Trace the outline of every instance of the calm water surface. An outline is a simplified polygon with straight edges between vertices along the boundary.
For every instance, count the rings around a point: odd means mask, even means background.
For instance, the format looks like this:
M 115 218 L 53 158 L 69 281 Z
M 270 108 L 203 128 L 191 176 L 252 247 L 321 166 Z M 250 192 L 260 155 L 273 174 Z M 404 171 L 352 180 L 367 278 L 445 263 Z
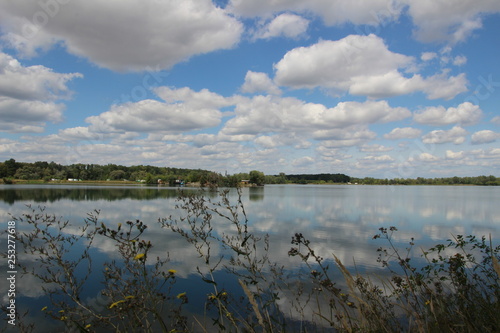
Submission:
M 391 186 L 267 185 L 259 188 L 243 188 L 242 197 L 249 221 L 250 231 L 259 234 L 269 234 L 271 242 L 271 259 L 291 271 L 301 268 L 299 260 L 288 256 L 291 237 L 297 232 L 303 233 L 322 256 L 329 257 L 333 253 L 351 268 L 355 265 L 357 270 L 380 270 L 375 249 L 384 244 L 381 240 L 371 240 L 380 227 L 396 226 L 398 230 L 393 239 L 400 246 L 404 248 L 413 236 L 418 248 L 428 248 L 459 234 L 491 237 L 495 246 L 500 241 L 500 187 L 450 186 Z M 188 243 L 174 234 L 163 231 L 157 222 L 159 218 L 179 215 L 175 208 L 178 189 L 163 187 L 130 186 L 42 185 L 0 186 L 0 219 L 4 225 L 13 217 L 28 212 L 26 205 L 45 207 L 45 211 L 77 224 L 95 210 L 100 210 L 100 219 L 110 225 L 137 219 L 144 221 L 148 226 L 146 236 L 154 245 L 153 254 L 161 257 L 169 253 L 171 268 L 177 270 L 180 279 L 179 286 L 189 288 L 194 266 L 199 259 Z M 41 285 L 30 277 L 18 280 L 17 290 L 20 301 L 42 307 L 44 301 Z M 113 244 L 108 241 L 95 242 L 95 252 L 98 256 L 97 263 L 115 258 L 116 252 Z M 215 231 L 219 233 L 230 233 L 231 229 L 223 220 L 214 220 Z M 6 260 L 2 259 L 0 267 L 2 275 L 8 270 Z M 6 235 L 2 234 L 0 245 L 2 249 L 6 249 Z M 214 255 L 222 253 L 223 249 L 217 245 L 212 250 Z M 7 299 L 6 291 L 2 290 L 2 305 Z M 18 260 L 29 262 L 29 258 L 19 255 Z M 23 231 L 27 226 L 17 225 L 18 232 Z M 89 299 L 99 292 L 90 291 Z M 236 199 L 236 192 L 232 190 L 231 197 Z

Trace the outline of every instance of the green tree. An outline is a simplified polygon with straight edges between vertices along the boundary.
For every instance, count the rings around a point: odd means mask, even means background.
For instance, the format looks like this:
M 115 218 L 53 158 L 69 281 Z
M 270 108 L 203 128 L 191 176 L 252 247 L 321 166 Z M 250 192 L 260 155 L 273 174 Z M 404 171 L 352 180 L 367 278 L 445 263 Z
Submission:
M 20 163 L 18 163 L 12 158 L 10 159 L 5 161 L 4 164 L 7 170 L 7 174 L 4 176 L 9 177 L 13 177 L 15 174 L 17 170 L 17 169 L 21 167 Z
M 16 172 L 14 176 L 16 179 L 30 180 L 34 180 L 41 179 L 42 177 L 39 169 L 30 164 L 28 164 L 16 170 Z
M 262 172 L 256 170 L 252 170 L 249 174 L 249 182 L 257 185 L 264 185 L 265 181 L 265 174 Z
M 119 180 L 123 179 L 125 175 L 125 171 L 121 170 L 112 170 L 109 175 L 109 179 L 114 180 Z

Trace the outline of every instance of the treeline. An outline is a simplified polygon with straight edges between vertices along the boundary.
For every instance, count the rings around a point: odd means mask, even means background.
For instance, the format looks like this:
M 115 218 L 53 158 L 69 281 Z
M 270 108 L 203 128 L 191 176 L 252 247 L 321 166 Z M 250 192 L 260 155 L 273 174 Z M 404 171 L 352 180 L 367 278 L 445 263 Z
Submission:
M 347 183 L 351 181 L 351 177 L 344 174 L 336 173 L 338 174 L 332 174 L 323 173 L 319 174 L 300 174 L 286 175 L 287 182 L 303 184 L 308 183 Z
M 158 183 L 158 180 L 169 183 L 181 179 L 192 182 L 207 181 L 214 177 L 211 171 L 198 169 L 191 169 L 151 166 L 147 165 L 127 166 L 112 164 L 103 165 L 93 164 L 79 164 L 63 165 L 52 162 L 48 162 L 40 161 L 32 163 L 18 162 L 13 159 L 0 163 L 0 178 L 6 180 L 10 179 L 29 180 L 42 180 L 46 181 L 57 180 L 67 180 L 67 179 L 100 181 L 113 180 L 119 180 L 142 181 L 148 183 Z
M 276 175 L 266 175 L 262 172 L 253 170 L 248 173 L 223 174 L 207 170 L 153 166 L 147 165 L 127 166 L 112 164 L 103 165 L 93 164 L 79 164 L 63 165 L 52 162 L 37 161 L 33 163 L 17 162 L 13 158 L 0 163 L 0 178 L 5 183 L 10 183 L 14 180 L 42 180 L 46 181 L 74 179 L 78 180 L 105 181 L 109 180 L 118 181 L 128 180 L 152 184 L 160 183 L 174 185 L 181 183 L 199 183 L 206 186 L 235 187 L 243 183 L 259 185 L 270 184 L 285 184 L 289 183 L 302 184 L 348 183 L 353 184 L 376 185 L 500 185 L 500 179 L 492 175 L 488 176 L 435 178 L 407 178 L 379 179 L 370 177 L 356 178 L 340 173 L 332 174 L 327 173 L 315 174 L 290 174 L 280 173 Z
M 38 161 L 33 163 L 17 162 L 13 158 L 0 163 L 0 177 L 4 183 L 11 183 L 15 180 L 30 180 L 57 181 L 64 181 L 68 179 L 86 181 L 105 181 L 109 180 L 116 181 L 135 181 L 150 184 L 156 184 L 160 183 L 174 185 L 181 183 L 198 183 L 209 186 L 236 186 L 244 182 L 251 184 L 264 185 L 266 181 L 275 182 L 272 178 L 265 176 L 263 172 L 255 170 L 245 173 L 240 173 L 232 175 L 223 175 L 209 170 L 165 167 L 160 167 L 145 165 L 127 166 L 112 164 L 103 165 L 93 164 L 79 164 L 63 165 L 52 162 Z
M 439 178 L 428 178 L 418 177 L 414 179 L 410 178 L 381 179 L 371 178 L 373 177 L 357 178 L 352 178 L 351 182 L 368 185 L 483 185 L 481 186 L 490 185 L 500 185 L 500 178 L 492 175 L 488 176 L 482 175 L 481 176 L 469 177 L 456 177 L 458 176 Z

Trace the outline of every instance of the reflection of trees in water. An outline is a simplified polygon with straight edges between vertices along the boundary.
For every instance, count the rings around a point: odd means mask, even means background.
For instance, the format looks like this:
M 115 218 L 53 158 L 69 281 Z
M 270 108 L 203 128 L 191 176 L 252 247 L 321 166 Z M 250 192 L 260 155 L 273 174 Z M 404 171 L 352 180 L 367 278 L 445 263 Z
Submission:
M 160 198 L 176 198 L 179 194 L 178 189 L 169 188 L 147 187 L 135 188 L 105 187 L 94 187 L 92 188 L 75 186 L 62 188 L 54 187 L 20 188 L 8 189 L 0 190 L 0 200 L 13 205 L 17 201 L 52 202 L 58 201 L 63 199 L 67 199 L 77 201 L 89 201 L 104 200 L 111 201 L 127 199 L 142 200 L 148 200 Z
M 260 187 L 250 187 L 249 190 L 249 199 L 252 201 L 260 201 L 264 199 L 264 187 L 262 186 L 258 186 Z

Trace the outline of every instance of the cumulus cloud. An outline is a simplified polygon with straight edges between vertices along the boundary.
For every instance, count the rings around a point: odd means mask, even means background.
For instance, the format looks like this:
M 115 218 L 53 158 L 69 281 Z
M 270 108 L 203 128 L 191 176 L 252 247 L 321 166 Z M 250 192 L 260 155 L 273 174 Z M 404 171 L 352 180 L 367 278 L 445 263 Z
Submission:
M 442 106 L 434 107 L 429 107 L 414 114 L 414 120 L 418 123 L 427 125 L 440 126 L 452 124 L 459 124 L 463 126 L 474 125 L 480 120 L 482 113 L 480 107 L 469 102 L 465 102 L 455 107 L 451 107 L 447 109 Z
M 276 17 L 270 22 L 258 30 L 254 35 L 254 39 L 268 39 L 276 37 L 280 37 L 295 38 L 302 36 L 306 33 L 310 21 L 298 15 L 285 13 Z
M 46 121 L 57 122 L 61 121 L 64 108 L 64 105 L 51 102 L 31 101 L 23 101 L 6 97 L 0 97 L 0 118 L 2 121 L 0 126 L 0 130 L 10 132 L 43 132 Z
M 381 163 L 393 162 L 394 160 L 391 156 L 387 155 L 370 155 L 363 157 L 364 162 Z
M 456 152 L 449 150 L 447 150 L 445 155 L 447 159 L 458 160 L 465 158 L 463 157 L 465 156 L 463 151 Z
M 0 52 L 0 96 L 21 100 L 53 100 L 67 98 L 71 95 L 67 84 L 71 79 L 83 77 L 80 73 L 56 73 L 51 69 L 41 65 L 25 67 L 18 60 L 7 54 Z
M 454 0 L 441 1 L 423 0 L 355 0 L 351 1 L 333 0 L 329 1 L 321 0 L 275 0 L 271 1 L 263 0 L 230 0 L 228 8 L 238 15 L 253 17 L 258 16 L 268 16 L 273 13 L 277 13 L 285 11 L 291 11 L 301 13 L 312 13 L 322 18 L 326 25 L 338 25 L 350 22 L 359 25 L 363 24 L 373 26 L 381 25 L 399 18 L 403 10 L 410 16 L 415 26 L 414 34 L 418 40 L 425 42 L 447 42 L 452 45 L 465 40 L 476 30 L 482 27 L 482 20 L 484 15 L 500 12 L 500 3 L 495 0 L 483 0 L 479 2 L 472 0 L 463 0 L 458 6 Z
M 254 143 L 261 147 L 266 148 L 273 148 L 281 146 L 292 146 L 296 149 L 305 149 L 309 148 L 312 144 L 306 138 L 302 138 L 297 136 L 292 133 L 286 133 L 288 134 L 266 135 L 262 135 L 258 137 L 254 140 Z
M 471 139 L 471 143 L 474 144 L 479 144 L 495 142 L 499 137 L 500 139 L 500 133 L 495 132 L 490 130 L 482 130 L 472 134 Z
M 249 16 L 264 16 L 272 12 L 292 11 L 306 13 L 313 13 L 321 17 L 327 25 L 332 25 L 350 22 L 357 24 L 362 24 L 377 25 L 382 24 L 385 20 L 397 18 L 401 11 L 402 7 L 392 0 L 354 0 L 350 1 L 334 0 L 325 1 L 323 0 L 311 0 L 307 1 L 297 0 L 255 0 L 251 1 L 245 0 L 231 0 L 229 3 L 229 8 L 238 15 Z
M 96 131 L 123 132 L 181 132 L 216 126 L 220 123 L 222 114 L 218 108 L 228 104 L 222 96 L 212 93 L 205 89 L 198 92 L 193 91 L 189 88 L 173 89 L 166 87 L 161 87 L 154 90 L 162 98 L 166 101 L 164 102 L 148 99 L 133 103 L 126 103 L 112 106 L 110 110 L 97 116 L 88 117 L 86 121 L 91 124 L 91 130 Z
M 419 77 L 415 75 L 415 82 L 420 83 L 422 87 L 421 90 L 427 95 L 428 99 L 442 99 L 449 100 L 461 93 L 468 91 L 467 87 L 468 81 L 465 74 L 462 73 L 455 76 L 448 76 L 447 71 L 443 71 L 443 72 L 429 77 L 419 82 Z
M 468 59 L 464 56 L 456 56 L 453 60 L 453 64 L 457 66 L 461 66 L 465 64 L 466 64 L 467 60 Z
M 66 128 L 59 131 L 56 135 L 49 136 L 49 138 L 52 137 L 56 140 L 71 141 L 80 142 L 84 141 L 91 142 L 96 142 L 103 139 L 106 139 L 110 136 L 106 133 L 102 133 L 92 132 L 89 127 L 77 126 L 79 127 Z
M 424 153 L 419 154 L 417 158 L 420 161 L 430 162 L 433 161 L 437 161 L 439 158 L 429 153 L 424 152 Z
M 384 134 L 383 138 L 391 140 L 405 139 L 409 139 L 416 138 L 420 136 L 422 131 L 419 129 L 409 127 L 401 128 L 398 127 L 393 129 L 390 133 Z
M 367 36 L 351 35 L 336 41 L 323 40 L 308 47 L 300 47 L 287 52 L 283 58 L 275 65 L 276 72 L 275 81 L 278 85 L 288 86 L 296 89 L 303 88 L 311 89 L 319 87 L 336 91 L 347 91 L 351 94 L 378 98 L 408 94 L 419 91 L 424 92 L 430 100 L 440 98 L 449 99 L 467 90 L 465 75 L 450 76 L 445 72 L 424 78 L 417 73 L 408 78 L 402 74 L 415 68 L 415 58 L 396 53 L 390 51 L 380 37 L 371 34 Z
M 387 147 L 382 145 L 376 144 L 372 144 L 374 145 L 363 145 L 360 149 L 360 151 L 365 152 L 385 152 L 393 150 L 393 148 L 391 147 Z
M 364 74 L 368 76 L 379 76 L 409 65 L 413 62 L 412 58 L 389 51 L 381 38 L 374 35 L 365 36 L 351 35 L 337 41 L 323 40 L 308 47 L 300 47 L 287 52 L 283 58 L 275 65 L 276 71 L 275 81 L 279 84 L 299 88 L 313 88 L 318 86 L 333 87 L 347 90 L 351 84 L 350 79 Z
M 323 147 L 332 148 L 343 148 L 355 146 L 359 146 L 363 145 L 372 140 L 376 138 L 376 133 L 370 130 L 364 126 L 351 126 L 353 127 L 339 129 L 329 130 L 318 130 L 313 133 L 313 137 L 318 140 L 323 140 L 322 145 Z
M 292 165 L 296 167 L 303 167 L 307 166 L 312 165 L 315 163 L 315 159 L 309 156 L 305 156 L 294 160 L 292 161 Z
M 482 159 L 493 159 L 500 160 L 500 148 L 490 148 L 488 149 L 480 149 L 471 151 L 471 153 L 475 158 Z
M 376 123 L 384 123 L 402 120 L 410 116 L 410 111 L 405 108 L 398 107 L 394 108 L 390 107 L 386 101 L 347 102 L 343 102 L 332 108 L 328 108 L 321 104 L 307 103 L 295 98 L 284 98 L 272 96 L 259 96 L 248 99 L 241 99 L 235 108 L 235 117 L 228 120 L 222 132 L 226 134 L 254 134 L 274 132 L 274 133 L 295 132 L 308 133 L 321 130 L 325 133 L 333 128 L 347 127 L 352 125 Z
M 280 145 L 280 139 L 275 135 L 273 136 L 261 136 L 254 140 L 255 143 L 262 147 L 267 148 L 272 148 L 276 147 Z
M 0 1 L 0 19 L 5 34 L 4 39 L 24 55 L 32 57 L 40 48 L 49 48 L 56 44 L 62 45 L 71 53 L 85 58 L 99 66 L 119 71 L 141 71 L 147 68 L 167 68 L 194 55 L 232 47 L 239 41 L 243 28 L 241 23 L 222 9 L 217 7 L 209 0 L 184 0 L 181 5 L 176 1 L 137 1 L 131 0 L 104 2 L 98 0 L 53 2 L 54 6 L 41 7 L 41 2 L 19 1 Z
M 202 89 L 199 91 L 195 91 L 187 87 L 179 88 L 172 88 L 163 86 L 152 89 L 161 98 L 168 103 L 173 104 L 179 104 L 186 105 L 194 109 L 197 108 L 203 109 L 204 108 L 220 108 L 231 105 L 233 102 L 231 99 L 212 92 L 207 89 Z
M 451 143 L 458 144 L 462 144 L 465 140 L 465 136 L 469 133 L 464 129 L 460 127 L 456 126 L 449 130 L 436 130 L 431 132 L 427 134 L 422 137 L 422 141 L 425 143 L 434 144 Z
M 434 52 L 425 52 L 421 54 L 421 60 L 425 61 L 429 61 L 436 58 L 437 56 L 438 55 Z
M 415 32 L 417 39 L 424 42 L 438 42 L 447 41 L 452 44 L 463 41 L 475 30 L 482 27 L 482 14 L 500 12 L 500 2 L 493 0 L 484 0 L 482 1 L 468 0 L 461 1 L 459 6 L 455 1 L 450 0 L 444 1 L 422 0 L 407 0 L 409 7 L 408 12 L 417 28 Z
M 7 54 L 0 52 L 0 118 L 1 122 L 0 130 L 10 132 L 42 132 L 46 122 L 58 122 L 62 120 L 65 106 L 56 100 L 67 99 L 71 96 L 71 91 L 67 85 L 72 79 L 83 77 L 78 73 L 57 73 L 44 66 L 33 66 L 25 67 L 18 60 Z
M 410 112 L 407 108 L 399 107 L 392 108 L 386 101 L 368 101 L 364 102 L 341 102 L 335 107 L 330 109 L 322 114 L 322 121 L 327 126 L 346 126 L 363 123 L 385 123 L 398 121 L 406 118 L 410 116 Z
M 241 92 L 247 93 L 266 92 L 270 94 L 276 95 L 280 95 L 281 91 L 274 83 L 269 77 L 266 73 L 248 71 L 245 77 L 245 81 L 241 88 Z

